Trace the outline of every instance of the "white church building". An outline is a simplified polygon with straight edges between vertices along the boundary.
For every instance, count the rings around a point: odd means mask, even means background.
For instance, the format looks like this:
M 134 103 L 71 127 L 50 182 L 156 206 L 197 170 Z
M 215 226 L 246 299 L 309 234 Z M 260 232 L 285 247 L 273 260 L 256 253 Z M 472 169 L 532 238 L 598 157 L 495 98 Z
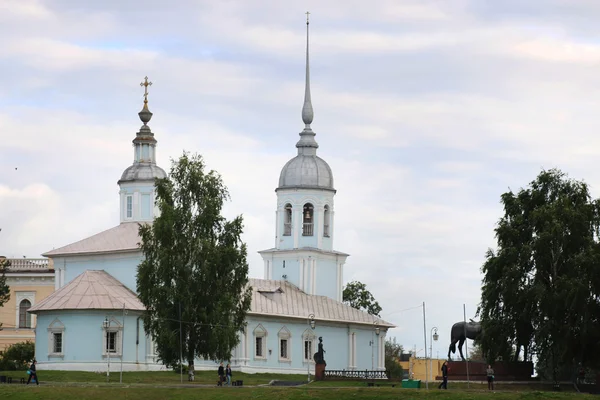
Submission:
M 386 332 L 392 324 L 342 303 L 344 265 L 349 254 L 334 250 L 334 180 L 331 168 L 317 153 L 318 145 L 311 127 L 313 116 L 310 92 L 308 53 L 308 25 L 307 21 L 306 87 L 302 118 L 305 126 L 296 145 L 298 154 L 283 166 L 276 191 L 277 201 L 275 247 L 259 252 L 264 260 L 264 279 L 250 279 L 252 302 L 245 331 L 239 333 L 240 342 L 231 355 L 232 369 L 245 372 L 306 373 L 307 369 L 314 371 L 313 357 L 319 337 L 323 338 L 327 370 L 385 370 L 384 353 Z M 152 338 L 146 336 L 141 318 L 145 308 L 135 294 L 137 268 L 143 257 L 139 244 L 138 225 L 151 222 L 156 215 L 154 181 L 168 176 L 156 163 L 156 140 L 148 124 L 152 116 L 146 98 L 139 116 L 143 123 L 133 142 L 134 151 L 133 164 L 124 171 L 119 181 L 120 223 L 113 228 L 44 254 L 53 260 L 55 268 L 55 292 L 28 310 L 37 316 L 35 353 L 39 369 L 105 371 L 108 362 L 123 364 L 123 370 L 156 370 L 166 368 L 158 361 Z M 220 360 L 196 360 L 196 369 L 214 369 Z

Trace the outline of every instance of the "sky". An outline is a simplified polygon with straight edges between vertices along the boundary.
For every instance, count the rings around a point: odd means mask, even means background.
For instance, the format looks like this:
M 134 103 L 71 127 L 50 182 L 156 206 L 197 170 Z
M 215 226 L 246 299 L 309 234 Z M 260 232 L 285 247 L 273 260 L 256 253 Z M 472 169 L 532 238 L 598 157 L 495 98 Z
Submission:
M 178 158 L 184 150 L 202 154 L 210 168 L 220 172 L 233 197 L 224 210 L 227 217 L 243 214 L 251 277 L 263 277 L 263 263 L 257 251 L 273 247 L 275 231 L 276 188 L 281 167 L 296 154 L 304 92 L 305 12 L 311 11 L 311 78 L 317 153 L 331 165 L 336 183 L 334 249 L 352 254 L 345 265 L 344 281 L 361 280 L 383 307 L 382 317 L 398 326 L 387 335 L 424 356 L 423 311 L 416 306 L 426 303 L 426 336 L 429 343 L 432 327 L 439 328 L 440 339 L 432 347 L 434 357 L 447 352 L 451 324 L 463 319 L 463 303 L 468 318 L 473 318 L 480 300 L 481 268 L 487 248 L 495 248 L 494 227 L 502 213 L 500 194 L 526 186 L 543 169 L 557 168 L 590 184 L 593 196 L 600 197 L 600 112 L 600 2 L 593 0 L 442 0 L 342 0 L 281 2 L 276 0 L 166 1 L 0 0 L 0 255 L 35 257 L 119 224 L 118 178 L 133 161 L 131 142 L 141 124 L 137 115 L 142 105 L 144 75 L 152 81 L 148 104 L 154 115 L 150 125 L 158 141 L 158 164 L 168 171 L 171 158 Z

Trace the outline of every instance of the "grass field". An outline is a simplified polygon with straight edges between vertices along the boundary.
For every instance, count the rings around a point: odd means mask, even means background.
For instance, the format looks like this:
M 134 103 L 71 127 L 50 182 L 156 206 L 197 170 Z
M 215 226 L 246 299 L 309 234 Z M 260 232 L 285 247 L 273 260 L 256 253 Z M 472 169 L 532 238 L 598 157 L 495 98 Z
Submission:
M 77 371 L 38 371 L 40 382 L 53 382 L 106 383 L 106 373 L 101 373 Z M 143 372 L 123 372 L 123 384 L 180 384 L 180 375 L 170 371 L 145 371 Z M 307 381 L 307 375 L 256 374 L 249 374 L 234 372 L 233 377 L 234 380 L 243 380 L 245 385 L 259 385 L 268 384 L 271 380 Z M 196 371 L 194 384 L 216 384 L 218 378 L 216 371 Z M 27 377 L 26 372 L 22 371 L 11 371 L 7 372 L 0 372 L 0 375 L 4 375 L 16 378 Z M 120 374 L 117 370 L 110 373 L 110 383 L 119 383 Z M 183 383 L 192 383 L 187 381 L 187 375 L 183 375 Z
M 215 371 L 197 371 L 195 382 L 190 385 L 185 375 L 183 383 L 189 387 L 180 387 L 180 378 L 178 374 L 169 371 L 155 372 L 123 372 L 123 385 L 119 385 L 119 372 L 111 372 L 111 382 L 107 384 L 105 373 L 73 371 L 38 371 L 42 385 L 38 386 L 26 386 L 18 384 L 0 385 L 0 399 L 19 399 L 70 400 L 89 399 L 93 400 L 140 399 L 148 400 L 163 399 L 252 399 L 277 399 L 327 400 L 352 398 L 357 400 L 364 399 L 382 400 L 393 399 L 430 399 L 447 400 L 510 399 L 534 400 L 541 399 L 591 399 L 596 397 L 567 392 L 573 388 L 567 386 L 563 387 L 564 393 L 550 392 L 551 386 L 537 383 L 524 384 L 496 384 L 497 391 L 493 393 L 487 391 L 487 386 L 480 383 L 472 383 L 468 388 L 466 383 L 449 383 L 451 389 L 446 391 L 437 390 L 435 384 L 430 385 L 431 390 L 419 389 L 401 389 L 397 382 L 377 382 L 378 387 L 366 387 L 365 381 L 334 381 L 314 382 L 306 386 L 284 388 L 280 387 L 264 387 L 256 385 L 266 385 L 273 380 L 295 381 L 306 382 L 306 375 L 256 374 L 234 373 L 234 380 L 244 380 L 244 387 L 215 387 L 217 375 Z M 10 376 L 14 379 L 28 376 L 22 371 L 15 372 L 0 372 L 0 375 Z M 214 385 L 209 387 L 201 385 Z
M 561 400 L 578 399 L 585 400 L 595 398 L 590 395 L 579 395 L 572 393 L 534 392 L 496 392 L 452 390 L 444 391 L 434 390 L 430 391 L 392 388 L 314 388 L 307 387 L 289 388 L 256 387 L 240 388 L 210 388 L 196 387 L 175 389 L 150 387 L 117 387 L 95 386 L 83 387 L 67 386 L 45 386 L 36 387 L 17 385 L 8 385 L 0 387 L 0 395 L 2 399 L 39 400 L 100 400 L 133 399 L 156 400 L 162 399 L 189 400 L 201 398 L 204 400 L 253 399 L 277 400 L 281 399 L 300 400 L 333 400 L 350 398 L 355 400 L 368 399 L 376 400 L 403 399 L 471 400 L 490 399 L 506 400 L 510 399 L 521 400 L 531 400 L 548 399 Z

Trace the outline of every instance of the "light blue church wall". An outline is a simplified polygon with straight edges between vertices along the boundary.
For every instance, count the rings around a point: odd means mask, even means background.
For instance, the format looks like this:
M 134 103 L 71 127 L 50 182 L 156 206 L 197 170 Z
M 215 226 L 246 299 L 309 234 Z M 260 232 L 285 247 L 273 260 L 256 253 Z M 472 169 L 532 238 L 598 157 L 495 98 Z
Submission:
M 307 373 L 307 366 L 314 375 L 314 362 L 307 363 L 304 359 L 304 342 L 308 335 L 312 335 L 312 343 L 311 360 L 318 347 L 318 338 L 322 337 L 327 365 L 326 370 L 384 370 L 383 355 L 382 351 L 385 340 L 385 332 L 382 328 L 378 337 L 372 326 L 358 325 L 351 325 L 317 320 L 314 332 L 310 327 L 307 320 L 284 318 L 250 316 L 247 320 L 247 328 L 245 333 L 240 335 L 240 343 L 234 351 L 231 360 L 232 369 L 252 373 L 266 372 L 295 373 L 302 374 Z M 207 360 L 197 360 L 195 369 L 214 369 L 218 368 L 219 361 Z M 287 338 L 289 359 L 284 360 L 280 358 L 280 342 L 281 338 Z M 256 339 L 259 335 L 265 340 L 263 357 L 256 357 Z M 351 340 L 354 340 L 354 345 L 351 349 Z M 356 365 L 352 365 L 351 360 L 354 360 Z M 289 332 L 289 337 L 285 335 Z
M 166 369 L 163 366 L 156 364 L 151 343 L 145 335 L 139 312 L 128 311 L 123 320 L 123 313 L 119 311 L 89 310 L 62 310 L 58 311 L 39 312 L 37 318 L 35 356 L 40 369 L 106 371 L 107 365 L 107 359 L 104 353 L 105 340 L 103 322 L 107 316 L 111 322 L 110 328 L 119 332 L 117 348 L 117 353 L 111 355 L 111 372 L 120 370 L 121 357 L 120 353 L 121 345 L 123 339 L 123 358 L 124 370 Z M 62 332 L 62 355 L 52 355 L 52 332 Z
M 293 283 L 297 286 L 300 279 L 299 268 L 299 262 L 298 258 L 293 258 L 289 257 L 291 258 L 274 259 L 272 266 L 272 277 L 269 279 L 280 280 L 287 280 Z M 285 267 L 283 266 L 285 261 Z
M 136 292 L 136 281 L 137 267 L 142 260 L 142 255 L 141 251 L 79 256 L 57 257 L 53 258 L 55 269 L 57 275 L 56 284 L 58 288 L 63 286 L 87 270 L 103 270 L 110 274 L 134 292 Z

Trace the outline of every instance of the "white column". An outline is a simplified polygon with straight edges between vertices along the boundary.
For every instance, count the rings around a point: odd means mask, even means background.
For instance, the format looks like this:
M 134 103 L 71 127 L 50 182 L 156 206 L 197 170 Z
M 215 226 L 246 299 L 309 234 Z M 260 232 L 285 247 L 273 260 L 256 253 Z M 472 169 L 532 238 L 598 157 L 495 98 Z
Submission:
M 283 222 L 281 218 L 283 215 L 282 210 L 278 210 L 276 211 L 275 212 L 275 248 L 278 250 L 281 242 L 281 226 Z
M 342 294 L 340 289 L 341 287 L 341 263 L 337 263 L 336 266 L 336 280 L 337 288 L 336 286 L 337 291 L 336 300 L 341 302 L 342 300 L 341 296 Z
M 299 209 L 301 210 L 293 210 L 293 220 L 292 224 L 294 243 L 294 248 L 298 248 L 299 246 L 299 237 L 301 234 L 303 226 L 302 212 L 302 208 Z
M 330 212 L 329 225 L 329 232 L 330 242 L 333 249 L 334 231 L 334 215 L 333 206 L 329 206 L 331 207 Z
M 313 220 L 314 224 L 314 233 L 317 237 L 317 248 L 322 249 L 323 225 L 324 207 L 318 207 L 314 206 L 314 216 Z
M 305 275 L 304 266 L 304 259 L 300 259 L 298 260 L 299 266 L 299 288 L 304 291 L 305 291 L 305 278 L 304 273 Z
M 382 332 L 381 336 L 380 337 L 380 342 L 379 361 L 379 365 L 380 369 L 385 370 L 385 342 L 386 334 Z
M 316 259 L 312 258 L 314 259 L 309 260 L 311 267 L 311 292 L 313 295 L 317 293 L 316 286 Z
M 350 329 L 348 329 L 348 369 L 351 369 L 352 365 L 352 360 L 353 356 L 352 349 L 352 333 Z

